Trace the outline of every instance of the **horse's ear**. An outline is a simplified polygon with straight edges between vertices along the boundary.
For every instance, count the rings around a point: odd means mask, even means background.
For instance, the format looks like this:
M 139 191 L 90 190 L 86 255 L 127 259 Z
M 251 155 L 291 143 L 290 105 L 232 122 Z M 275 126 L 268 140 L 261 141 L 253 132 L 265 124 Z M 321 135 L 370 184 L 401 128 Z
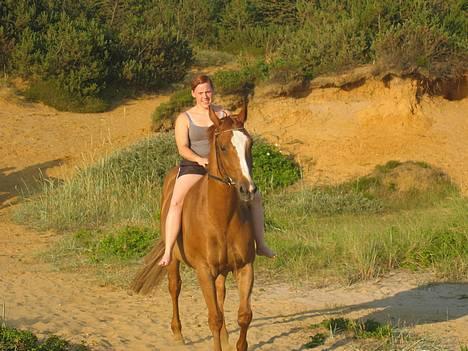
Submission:
M 209 110 L 209 116 L 211 121 L 212 121 L 216 128 L 218 128 L 219 127 L 221 123 L 219 119 L 214 111 L 210 105 Z
M 237 120 L 242 123 L 246 123 L 245 122 L 247 118 L 247 108 L 248 102 L 247 98 L 244 98 L 243 101 L 243 105 L 241 110 L 239 114 L 237 115 L 236 120 Z

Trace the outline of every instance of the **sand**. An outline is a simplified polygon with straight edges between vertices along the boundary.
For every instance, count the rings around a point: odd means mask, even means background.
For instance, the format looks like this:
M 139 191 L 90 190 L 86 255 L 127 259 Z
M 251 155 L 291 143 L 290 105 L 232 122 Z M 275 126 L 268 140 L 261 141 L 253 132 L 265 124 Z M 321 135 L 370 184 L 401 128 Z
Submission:
M 60 271 L 37 256 L 59 239 L 61 234 L 50 232 L 41 233 L 13 223 L 10 218 L 20 187 L 32 183 L 41 173 L 47 178 L 62 178 L 71 175 L 77 167 L 150 135 L 150 114 L 159 103 L 166 101 L 167 97 L 152 96 L 130 101 L 106 114 L 78 114 L 59 112 L 39 104 L 24 103 L 3 89 L 0 95 L 0 226 L 0 303 L 6 306 L 6 323 L 10 326 L 32 330 L 42 336 L 53 333 L 78 343 L 83 341 L 96 350 L 210 350 L 211 336 L 206 322 L 207 312 L 200 291 L 194 285 L 184 287 L 181 296 L 181 313 L 186 346 L 173 344 L 169 327 L 171 311 L 169 295 L 164 285 L 149 297 L 129 295 L 125 289 L 105 284 L 96 276 L 86 271 L 73 273 Z M 248 128 L 277 143 L 284 151 L 292 152 L 306 168 L 305 178 L 312 183 L 337 182 L 368 172 L 375 166 L 391 159 L 412 159 L 430 162 L 446 171 L 466 193 L 468 181 L 467 142 L 466 101 L 424 100 L 417 107 L 412 100 L 400 98 L 412 86 L 403 81 L 383 93 L 378 81 L 358 88 L 353 94 L 335 89 L 318 90 L 302 100 L 283 98 L 269 101 L 259 95 L 251 105 Z M 387 277 L 346 287 L 330 286 L 322 288 L 296 287 L 281 282 L 256 281 L 252 299 L 254 318 L 249 333 L 250 350 L 301 350 L 312 333 L 307 326 L 333 316 L 373 318 L 411 326 L 411 330 L 442 342 L 448 350 L 459 350 L 459 345 L 468 345 L 468 284 L 433 283 L 437 279 L 431 275 L 396 272 Z M 227 296 L 226 319 L 232 342 L 237 339 L 236 311 L 238 303 L 236 290 L 230 289 Z M 317 350 L 356 350 L 356 344 L 350 339 L 335 337 Z

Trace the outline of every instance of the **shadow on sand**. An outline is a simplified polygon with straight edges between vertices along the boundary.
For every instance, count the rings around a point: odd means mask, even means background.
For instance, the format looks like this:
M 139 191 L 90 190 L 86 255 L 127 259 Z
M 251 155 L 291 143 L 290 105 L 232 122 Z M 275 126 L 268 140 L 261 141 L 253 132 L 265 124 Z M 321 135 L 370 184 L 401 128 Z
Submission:
M 61 165 L 65 162 L 61 159 L 57 159 L 29 166 L 21 170 L 17 170 L 13 167 L 0 168 L 0 209 L 8 206 L 14 203 L 17 197 L 26 194 L 33 194 L 39 187 L 40 181 L 51 181 L 56 182 L 58 179 L 46 176 L 46 169 L 53 168 Z
M 249 350 L 262 350 L 267 344 L 270 348 L 278 339 L 293 334 L 303 332 L 303 328 L 297 326 L 285 326 L 291 323 L 297 321 L 303 322 L 310 320 L 310 324 L 316 323 L 319 316 L 325 319 L 345 315 L 349 313 L 363 310 L 376 309 L 371 313 L 361 316 L 362 320 L 373 319 L 381 323 L 402 324 L 409 326 L 414 326 L 429 323 L 443 322 L 457 319 L 468 315 L 468 283 L 434 283 L 421 286 L 417 288 L 401 292 L 389 297 L 364 303 L 329 309 L 310 310 L 293 314 L 271 316 L 254 319 L 250 327 L 251 331 L 271 325 L 284 324 L 285 328 L 275 335 L 270 335 L 262 341 L 250 345 Z M 350 340 L 340 340 L 327 349 L 332 350 L 345 345 Z M 188 342 L 189 345 L 201 343 L 212 337 L 206 337 L 201 339 Z M 306 350 L 302 345 L 296 348 L 291 347 L 291 351 Z M 239 328 L 228 331 L 232 333 L 239 332 Z

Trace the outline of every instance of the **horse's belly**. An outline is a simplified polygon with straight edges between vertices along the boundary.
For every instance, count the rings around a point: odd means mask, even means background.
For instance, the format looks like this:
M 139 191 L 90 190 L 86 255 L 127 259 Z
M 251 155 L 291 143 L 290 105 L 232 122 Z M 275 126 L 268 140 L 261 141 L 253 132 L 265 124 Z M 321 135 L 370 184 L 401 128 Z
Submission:
M 231 271 L 243 266 L 247 263 L 253 262 L 255 255 L 254 245 L 252 235 L 248 235 L 241 240 L 237 240 L 243 235 L 239 235 L 236 239 L 236 234 L 232 235 L 220 235 L 220 233 L 214 233 L 204 232 L 203 234 L 190 230 L 190 228 L 184 228 L 185 232 L 182 233 L 181 257 L 189 266 L 194 267 L 200 264 L 216 267 L 221 271 Z

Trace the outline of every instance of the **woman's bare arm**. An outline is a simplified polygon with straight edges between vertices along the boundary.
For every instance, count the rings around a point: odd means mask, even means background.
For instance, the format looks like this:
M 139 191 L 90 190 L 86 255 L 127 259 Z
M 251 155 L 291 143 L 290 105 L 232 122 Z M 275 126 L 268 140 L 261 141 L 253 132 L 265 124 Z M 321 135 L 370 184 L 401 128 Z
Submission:
M 188 119 L 186 115 L 180 114 L 177 118 L 175 124 L 175 138 L 177 147 L 179 153 L 184 159 L 195 162 L 202 166 L 206 166 L 209 161 L 205 158 L 201 157 L 190 149 L 189 136 L 189 130 L 188 132 L 189 124 Z

